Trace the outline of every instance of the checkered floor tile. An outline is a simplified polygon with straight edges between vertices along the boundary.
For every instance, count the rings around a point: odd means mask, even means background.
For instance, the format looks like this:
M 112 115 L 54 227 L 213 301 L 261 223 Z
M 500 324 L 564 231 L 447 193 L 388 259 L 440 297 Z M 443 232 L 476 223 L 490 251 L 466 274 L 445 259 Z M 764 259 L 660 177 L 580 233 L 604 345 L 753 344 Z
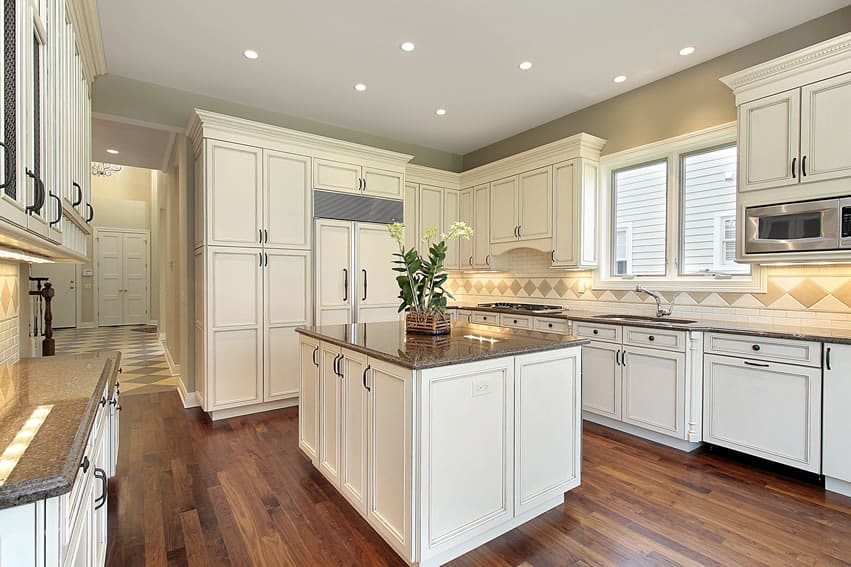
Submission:
M 177 376 L 172 376 L 157 333 L 151 333 L 134 331 L 132 327 L 102 327 L 95 329 L 75 329 L 57 330 L 54 335 L 57 355 L 78 353 L 103 350 L 119 350 L 122 354 L 122 363 L 121 388 L 122 394 L 148 393 L 171 390 L 177 386 Z

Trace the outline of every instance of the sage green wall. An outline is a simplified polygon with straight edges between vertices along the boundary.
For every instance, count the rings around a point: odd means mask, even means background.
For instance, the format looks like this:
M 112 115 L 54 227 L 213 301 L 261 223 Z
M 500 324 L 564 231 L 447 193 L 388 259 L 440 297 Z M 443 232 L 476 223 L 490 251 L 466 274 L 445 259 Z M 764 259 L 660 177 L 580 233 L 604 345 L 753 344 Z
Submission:
M 612 153 L 735 120 L 736 110 L 732 91 L 718 80 L 723 76 L 836 36 L 851 31 L 851 6 L 844 8 L 662 79 L 552 121 L 464 155 L 462 169 L 467 170 L 581 132 L 586 132 L 609 140 L 602 153 Z
M 386 138 L 279 113 L 269 111 L 199 94 L 136 80 L 116 75 L 107 74 L 98 77 L 93 87 L 92 102 L 92 112 L 129 118 L 155 124 L 184 128 L 188 123 L 193 109 L 198 108 L 310 133 L 399 152 L 415 156 L 410 163 L 452 171 L 460 171 L 463 156 L 426 147 L 394 141 Z

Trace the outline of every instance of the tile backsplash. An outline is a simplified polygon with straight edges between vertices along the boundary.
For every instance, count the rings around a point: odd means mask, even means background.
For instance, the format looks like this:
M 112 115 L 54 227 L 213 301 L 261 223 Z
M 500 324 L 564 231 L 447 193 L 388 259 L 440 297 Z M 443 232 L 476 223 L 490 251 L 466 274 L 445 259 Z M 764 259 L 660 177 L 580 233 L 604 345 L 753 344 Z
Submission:
M 13 363 L 19 359 L 19 325 L 20 303 L 19 276 L 19 264 L 0 262 L 0 364 Z
M 768 279 L 767 293 L 694 292 L 661 292 L 666 300 L 674 302 L 674 313 L 679 316 L 690 316 L 720 321 L 739 320 L 751 322 L 851 329 L 851 265 L 833 266 L 802 266 L 766 267 Z M 557 304 L 569 309 L 652 314 L 656 307 L 652 298 L 629 291 L 592 289 L 592 272 L 559 271 L 549 268 L 549 255 L 532 250 L 515 250 L 492 258 L 493 272 L 471 273 L 453 273 L 446 287 L 455 296 L 458 303 L 475 303 L 502 300 Z

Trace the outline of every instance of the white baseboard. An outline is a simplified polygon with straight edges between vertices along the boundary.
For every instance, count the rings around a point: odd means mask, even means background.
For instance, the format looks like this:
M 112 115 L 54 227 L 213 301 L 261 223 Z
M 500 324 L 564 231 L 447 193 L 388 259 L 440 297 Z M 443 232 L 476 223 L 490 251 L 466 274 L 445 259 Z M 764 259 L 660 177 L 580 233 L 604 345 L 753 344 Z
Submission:
M 851 497 L 851 482 L 847 482 L 843 480 L 830 477 L 825 477 L 825 490 L 841 494 L 845 496 Z
M 148 321 L 148 325 L 158 326 L 158 320 L 152 319 Z
M 78 323 L 76 328 L 79 329 L 86 329 L 97 328 L 97 322 L 91 321 L 89 322 L 80 322 Z
M 161 339 L 161 343 L 163 347 L 165 357 L 169 366 L 170 372 L 172 376 L 180 376 L 180 365 L 175 362 L 168 348 L 167 342 L 163 339 Z
M 258 413 L 291 407 L 298 405 L 298 397 L 274 402 L 269 402 L 246 406 L 225 409 L 208 412 L 213 421 Z
M 686 452 L 692 452 L 701 446 L 703 442 L 691 442 L 669 436 L 635 426 L 602 416 L 585 411 L 583 411 L 583 419 L 587 421 L 591 422 L 642 438 Z
M 199 407 L 201 405 L 196 392 L 187 392 L 185 385 L 180 377 L 178 379 L 178 392 L 182 403 L 185 408 Z

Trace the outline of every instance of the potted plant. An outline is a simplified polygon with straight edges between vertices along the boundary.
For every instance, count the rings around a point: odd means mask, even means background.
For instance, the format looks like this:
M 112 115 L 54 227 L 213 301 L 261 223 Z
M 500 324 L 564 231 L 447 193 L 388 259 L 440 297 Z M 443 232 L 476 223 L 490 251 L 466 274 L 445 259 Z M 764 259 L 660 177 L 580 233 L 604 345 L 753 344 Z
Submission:
M 463 222 L 456 222 L 450 228 L 448 232 L 440 234 L 438 240 L 434 241 L 438 236 L 438 229 L 434 227 L 426 228 L 422 240 L 428 249 L 428 256 L 423 258 L 416 246 L 406 250 L 404 239 L 404 224 L 396 223 L 389 225 L 388 230 L 391 236 L 398 244 L 399 252 L 394 254 L 396 258 L 393 270 L 399 273 L 396 280 L 400 288 L 399 298 L 401 302 L 399 312 L 406 311 L 406 331 L 436 335 L 449 333 L 451 329 L 449 316 L 446 311 L 447 300 L 455 298 L 442 287 L 448 278 L 445 268 L 447 242 L 459 238 L 470 239 L 474 230 Z

